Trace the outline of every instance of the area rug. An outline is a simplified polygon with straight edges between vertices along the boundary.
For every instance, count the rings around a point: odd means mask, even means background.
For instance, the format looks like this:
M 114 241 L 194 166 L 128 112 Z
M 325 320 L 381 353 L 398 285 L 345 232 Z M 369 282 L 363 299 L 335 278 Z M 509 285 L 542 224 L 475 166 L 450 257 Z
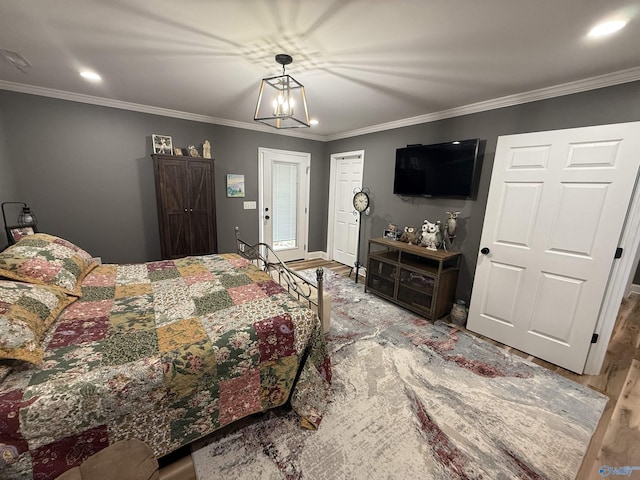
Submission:
M 333 367 L 333 390 L 331 403 L 317 431 L 301 430 L 297 416 L 286 408 L 269 412 L 240 423 L 233 429 L 215 434 L 194 444 L 192 454 L 198 479 L 303 479 L 322 480 L 345 479 L 574 479 L 606 403 L 606 397 L 442 322 L 432 323 L 364 291 L 362 284 L 325 270 L 325 287 L 332 297 L 331 328 L 327 338 Z M 314 271 L 303 271 L 309 279 L 315 279 Z

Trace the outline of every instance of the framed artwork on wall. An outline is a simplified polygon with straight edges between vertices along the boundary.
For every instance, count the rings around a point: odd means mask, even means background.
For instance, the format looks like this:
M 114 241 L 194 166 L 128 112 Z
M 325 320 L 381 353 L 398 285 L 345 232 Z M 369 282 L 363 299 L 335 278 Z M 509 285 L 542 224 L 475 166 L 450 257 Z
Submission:
M 173 155 L 172 137 L 166 135 L 152 134 L 153 152 L 155 154 Z
M 226 181 L 227 179 L 227 197 L 245 197 L 245 180 L 244 175 L 236 174 L 227 174 Z

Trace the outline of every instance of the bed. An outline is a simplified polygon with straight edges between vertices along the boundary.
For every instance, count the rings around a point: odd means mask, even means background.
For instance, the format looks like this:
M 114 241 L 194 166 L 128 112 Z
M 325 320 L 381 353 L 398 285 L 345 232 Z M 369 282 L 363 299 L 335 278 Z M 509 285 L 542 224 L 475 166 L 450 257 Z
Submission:
M 310 306 L 311 288 L 296 274 L 288 270 L 266 245 L 251 246 L 237 238 L 237 252 L 127 265 L 98 265 L 87 252 L 64 239 L 41 233 L 27 236 L 0 254 L 0 478 L 52 479 L 116 441 L 135 438 L 146 442 L 158 458 L 241 418 L 290 402 L 305 428 L 318 428 L 330 392 L 331 369 L 321 325 L 322 303 Z M 322 298 L 322 279 L 319 273 L 316 298 Z

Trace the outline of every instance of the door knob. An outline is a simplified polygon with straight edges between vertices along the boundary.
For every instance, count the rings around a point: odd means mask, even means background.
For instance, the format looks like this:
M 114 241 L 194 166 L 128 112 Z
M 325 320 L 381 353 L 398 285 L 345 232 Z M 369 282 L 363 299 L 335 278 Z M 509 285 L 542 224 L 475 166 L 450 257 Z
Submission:
M 486 255 L 490 253 L 490 249 L 486 247 L 483 247 L 480 252 L 484 255 Z

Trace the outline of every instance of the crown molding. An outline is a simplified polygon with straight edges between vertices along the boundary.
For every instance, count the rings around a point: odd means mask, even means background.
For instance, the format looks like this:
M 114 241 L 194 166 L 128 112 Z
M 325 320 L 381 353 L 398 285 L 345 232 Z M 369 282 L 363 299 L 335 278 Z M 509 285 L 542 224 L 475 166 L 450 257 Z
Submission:
M 0 90 L 5 90 L 88 104 L 138 112 L 143 113 L 219 125 L 256 131 L 272 134 L 289 136 L 318 141 L 326 141 L 326 137 L 302 132 L 296 129 L 280 130 L 261 124 L 236 121 L 205 115 L 169 109 L 147 105 L 88 95 L 43 87 L 0 80 Z
M 403 119 L 326 136 L 306 133 L 296 130 L 275 130 L 265 125 L 236 121 L 210 116 L 88 95 L 0 80 L 0 90 L 5 90 L 42 96 L 71 101 L 156 115 L 244 129 L 317 141 L 326 142 L 431 122 L 466 115 L 538 101 L 640 80 L 640 66 L 624 70 L 558 85 L 502 97 L 441 111 Z
M 558 85 L 507 96 L 432 113 L 371 126 L 342 133 L 327 136 L 325 141 L 330 141 L 415 125 L 471 114 L 562 96 L 640 80 L 640 66 L 629 69 Z

